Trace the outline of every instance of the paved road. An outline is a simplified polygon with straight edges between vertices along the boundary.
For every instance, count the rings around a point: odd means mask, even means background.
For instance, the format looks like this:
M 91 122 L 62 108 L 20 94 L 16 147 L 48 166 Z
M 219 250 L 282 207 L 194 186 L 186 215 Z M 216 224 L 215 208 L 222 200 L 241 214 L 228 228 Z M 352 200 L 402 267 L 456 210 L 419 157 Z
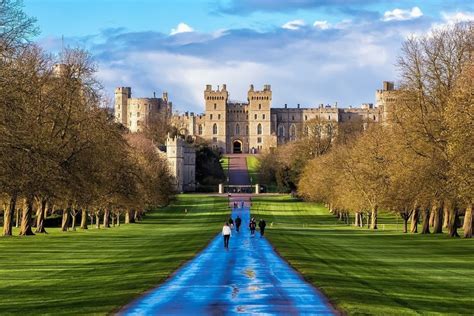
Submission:
M 324 298 L 317 290 L 307 283 L 284 261 L 277 255 L 267 240 L 258 236 L 251 237 L 248 229 L 249 211 L 247 207 L 242 209 L 233 209 L 233 217 L 240 215 L 243 220 L 243 228 L 239 234 L 234 229 L 229 251 L 224 250 L 222 236 L 217 236 L 206 249 L 176 272 L 176 274 L 161 286 L 141 297 L 128 306 L 121 314 L 126 315 L 219 315 L 248 314 L 271 315 L 332 315 L 333 311 Z
M 236 201 L 244 201 L 245 208 L 233 208 L 232 215 L 234 219 L 238 214 L 243 220 L 241 230 L 238 234 L 234 229 L 230 242 L 230 250 L 224 250 L 222 236 L 218 235 L 203 251 L 177 271 L 172 277 L 159 287 L 142 296 L 123 309 L 119 314 L 124 315 L 243 315 L 255 314 L 262 315 L 333 315 L 333 311 L 324 298 L 316 289 L 306 282 L 283 260 L 277 255 L 268 241 L 258 236 L 251 236 L 248 227 L 250 215 L 248 195 L 233 195 L 232 199 Z M 234 184 L 248 184 L 248 178 L 244 156 L 231 159 L 230 177 Z
M 229 171 L 229 178 L 230 184 L 235 185 L 249 185 L 250 181 L 247 169 L 246 156 L 241 154 L 235 154 L 227 156 L 230 158 Z

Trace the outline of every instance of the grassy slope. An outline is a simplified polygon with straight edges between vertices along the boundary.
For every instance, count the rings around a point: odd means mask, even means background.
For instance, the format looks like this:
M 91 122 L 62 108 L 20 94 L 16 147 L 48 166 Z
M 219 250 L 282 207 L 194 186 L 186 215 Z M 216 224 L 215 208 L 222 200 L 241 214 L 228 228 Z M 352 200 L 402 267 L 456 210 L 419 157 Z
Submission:
M 280 197 L 260 197 L 254 199 L 252 213 L 265 218 L 269 224 L 273 221 L 273 227 L 268 227 L 268 237 L 279 252 L 285 258 L 311 282 L 321 289 L 339 309 L 350 314 L 397 315 L 430 314 L 440 313 L 449 314 L 472 314 L 474 310 L 472 291 L 474 287 L 474 240 L 451 239 L 444 235 L 436 235 L 404 234 L 400 233 L 401 223 L 397 227 L 395 217 L 381 216 L 381 229 L 375 232 L 343 225 L 336 221 L 323 206 L 309 203 L 297 202 L 286 196 Z
M 224 172 L 226 179 L 228 176 L 229 161 L 229 157 L 222 157 L 220 161 L 222 168 Z
M 125 225 L 116 228 L 62 233 L 55 229 L 48 229 L 48 235 L 25 237 L 0 238 L 0 315 L 11 313 L 18 314 L 106 314 L 129 302 L 135 297 L 165 280 L 178 266 L 191 258 L 213 238 L 228 215 L 225 199 L 192 195 L 181 195 L 172 206 L 149 213 L 141 223 Z M 187 207 L 188 213 L 184 212 Z
M 259 174 L 258 170 L 259 166 L 259 161 L 257 157 L 255 156 L 250 155 L 246 157 L 247 168 L 249 176 L 252 180 L 252 183 L 258 183 L 259 179 L 258 173 Z

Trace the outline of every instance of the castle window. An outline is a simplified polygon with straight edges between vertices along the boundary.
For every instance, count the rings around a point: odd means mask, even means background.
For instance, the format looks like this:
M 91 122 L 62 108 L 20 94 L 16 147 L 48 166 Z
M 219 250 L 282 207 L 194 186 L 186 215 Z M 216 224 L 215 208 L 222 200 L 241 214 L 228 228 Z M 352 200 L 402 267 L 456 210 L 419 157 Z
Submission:
M 261 104 L 259 104 L 259 110 L 261 110 Z
M 331 116 L 329 114 L 328 119 L 329 120 L 331 120 Z
M 214 110 L 216 110 L 217 105 L 218 104 L 214 103 Z
M 202 135 L 203 130 L 202 125 L 201 123 L 198 127 L 198 134 L 201 135 Z
M 120 104 L 117 104 L 117 108 L 120 109 Z
M 308 118 L 306 114 L 305 116 L 305 120 L 309 119 Z
M 295 119 L 294 114 L 292 117 L 293 122 Z
M 262 134 L 262 126 L 263 125 L 259 124 L 257 126 L 257 134 L 260 135 Z
M 219 113 L 218 115 L 218 120 L 222 119 L 221 118 L 221 115 Z
M 296 137 L 296 127 L 293 123 L 290 128 L 290 137 L 292 138 Z
M 120 113 L 117 113 L 117 118 L 120 118 Z
M 137 112 L 137 117 L 140 117 L 140 112 Z
M 283 137 L 285 136 L 285 129 L 283 125 L 280 125 L 278 128 L 278 136 Z
M 238 124 L 236 124 L 235 131 L 236 135 L 240 135 L 240 125 Z
M 254 117 L 255 121 L 257 118 L 257 114 L 255 114 Z
M 249 133 L 249 127 L 250 126 L 246 125 L 246 135 L 250 134 Z
M 213 114 L 210 114 L 210 120 L 214 119 L 213 118 Z
M 375 114 L 373 117 L 374 122 L 376 119 Z
M 263 114 L 262 117 L 263 120 L 265 120 L 265 114 Z
M 262 138 L 260 137 L 257 138 L 257 143 L 262 143 Z
M 215 137 L 213 137 L 213 142 L 216 143 L 217 143 L 217 138 Z
M 213 127 L 213 134 L 216 135 L 218 131 L 217 126 L 217 124 L 214 124 Z

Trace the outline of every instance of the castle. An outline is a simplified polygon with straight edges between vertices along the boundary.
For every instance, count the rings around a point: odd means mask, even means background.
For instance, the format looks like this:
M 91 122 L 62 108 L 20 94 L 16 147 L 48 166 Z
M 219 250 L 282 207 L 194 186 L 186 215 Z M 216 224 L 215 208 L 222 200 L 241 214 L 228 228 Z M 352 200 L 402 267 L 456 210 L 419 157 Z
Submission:
M 392 82 L 383 82 L 383 88 L 375 92 L 375 106 L 370 103 L 364 104 L 359 108 L 339 108 L 337 104 L 331 105 L 319 105 L 315 107 L 301 107 L 291 108 L 286 105 L 280 108 L 271 108 L 272 94 L 271 85 L 264 85 L 263 90 L 256 90 L 251 84 L 247 94 L 247 102 L 233 102 L 229 100 L 229 93 L 225 84 L 215 90 L 209 84 L 204 91 L 205 114 L 197 115 L 190 113 L 172 115 L 172 105 L 166 92 L 159 98 L 131 98 L 131 87 L 120 87 L 115 90 L 115 119 L 133 132 L 140 132 L 148 124 L 153 123 L 154 119 L 163 118 L 170 121 L 177 128 L 180 135 L 198 137 L 208 141 L 211 146 L 224 154 L 235 153 L 258 153 L 298 139 L 310 133 L 309 126 L 315 120 L 321 123 L 325 135 L 333 135 L 332 131 L 342 122 L 356 121 L 365 123 L 386 122 L 396 98 L 396 91 Z M 176 180 L 176 190 L 182 192 L 195 190 L 195 149 L 181 137 L 168 137 L 166 141 L 166 155 L 170 169 Z
M 323 123 L 327 135 L 331 134 L 333 129 L 337 128 L 338 123 L 350 121 L 362 121 L 366 123 L 385 121 L 388 114 L 386 105 L 394 101 L 394 84 L 390 82 L 383 82 L 383 89 L 376 91 L 376 106 L 371 103 L 364 104 L 359 108 L 339 108 L 337 104 L 303 108 L 298 104 L 296 108 L 290 108 L 286 104 L 281 108 L 271 108 L 272 94 L 271 85 L 264 85 L 263 90 L 256 90 L 251 84 L 247 94 L 247 102 L 230 102 L 226 84 L 214 91 L 211 85 L 207 85 L 204 91 L 205 114 L 199 115 L 188 113 L 172 116 L 172 124 L 178 128 L 181 134 L 200 137 L 208 141 L 212 146 L 225 154 L 234 153 L 258 153 L 305 136 L 310 133 L 309 126 L 313 120 L 317 120 Z

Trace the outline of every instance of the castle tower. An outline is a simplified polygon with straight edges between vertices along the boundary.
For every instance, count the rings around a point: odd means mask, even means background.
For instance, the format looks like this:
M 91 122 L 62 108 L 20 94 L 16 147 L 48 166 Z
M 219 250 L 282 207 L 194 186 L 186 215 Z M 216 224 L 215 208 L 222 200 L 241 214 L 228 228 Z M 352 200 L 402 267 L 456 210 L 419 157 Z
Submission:
M 376 107 L 379 108 L 382 114 L 382 121 L 385 125 L 389 120 L 397 99 L 397 89 L 396 91 L 393 82 L 384 81 L 382 89 L 376 91 L 375 95 L 376 101 Z
M 248 92 L 248 99 L 249 107 L 248 105 L 249 123 L 249 149 L 252 153 L 252 149 L 258 152 L 271 146 L 271 142 L 270 137 L 272 133 L 271 128 L 271 104 L 272 96 L 271 85 L 264 85 L 264 90 L 258 91 L 254 90 L 254 86 L 251 85 Z
M 166 140 L 166 154 L 171 174 L 175 177 L 176 181 L 175 185 L 175 189 L 179 192 L 183 192 L 184 176 L 183 169 L 184 171 L 184 163 L 183 140 L 178 137 L 172 137 L 168 136 Z
M 129 87 L 119 87 L 115 89 L 115 104 L 114 108 L 115 118 L 116 122 L 123 124 L 125 126 L 129 126 L 128 117 L 127 115 L 128 111 L 128 101 L 131 97 L 131 88 Z
M 226 153 L 226 144 L 227 128 L 226 124 L 227 118 L 226 114 L 227 110 L 228 92 L 226 89 L 226 85 L 224 84 L 221 89 L 213 90 L 211 85 L 207 85 L 204 93 L 206 117 L 205 121 L 204 134 L 206 138 L 211 140 L 211 147 L 218 148 L 224 153 Z

